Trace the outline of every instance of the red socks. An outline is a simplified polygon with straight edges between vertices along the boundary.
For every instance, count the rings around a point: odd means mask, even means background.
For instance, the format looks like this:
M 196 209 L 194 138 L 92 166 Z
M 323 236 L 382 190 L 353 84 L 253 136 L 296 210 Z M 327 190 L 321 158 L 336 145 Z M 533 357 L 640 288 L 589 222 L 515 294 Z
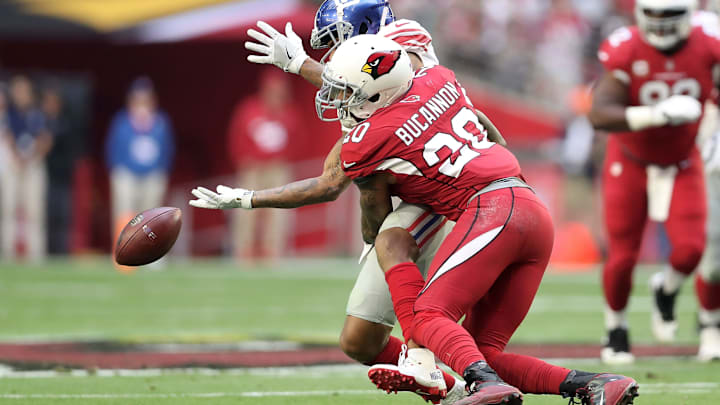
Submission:
M 397 364 L 400 353 L 402 348 L 403 342 L 399 339 L 393 336 L 390 336 L 386 345 L 382 351 L 370 362 L 364 364 L 370 366 L 378 364 Z
M 710 311 L 720 309 L 720 283 L 710 283 L 702 279 L 701 275 L 696 275 L 696 291 L 701 308 Z
M 409 341 L 412 336 L 412 328 L 414 317 L 414 306 L 417 296 L 424 286 L 425 282 L 417 265 L 411 262 L 398 264 L 394 266 L 385 273 L 385 278 L 390 290 L 395 313 L 402 330 L 405 341 Z M 456 381 L 455 377 L 443 371 L 443 376 L 448 390 L 452 389 Z M 391 336 L 388 344 L 381 354 L 376 360 L 383 356 L 389 351 L 388 347 L 403 344 L 400 340 Z M 392 360 L 386 363 L 396 364 L 400 351 L 400 346 L 398 346 L 397 352 Z
M 403 335 L 406 341 L 410 341 L 412 334 L 412 327 L 414 316 L 414 306 L 417 296 L 423 287 L 425 282 L 417 266 L 411 262 L 398 264 L 394 266 L 385 273 L 385 278 L 390 290 L 395 314 L 402 329 Z

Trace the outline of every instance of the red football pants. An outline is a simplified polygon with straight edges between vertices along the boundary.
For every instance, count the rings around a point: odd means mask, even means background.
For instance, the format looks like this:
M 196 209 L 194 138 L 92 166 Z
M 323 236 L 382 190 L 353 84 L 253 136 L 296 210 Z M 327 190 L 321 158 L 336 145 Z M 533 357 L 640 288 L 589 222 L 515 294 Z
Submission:
M 613 311 L 623 310 L 627 305 L 632 286 L 632 272 L 637 260 L 647 219 L 647 181 L 646 166 L 628 157 L 622 150 L 619 142 L 609 139 L 603 171 L 603 196 L 604 220 L 608 238 L 608 256 L 603 273 L 603 284 L 605 297 L 608 305 Z M 707 212 L 702 161 L 699 152 L 695 149 L 685 164 L 680 165 L 675 179 L 669 213 L 665 226 L 672 248 L 669 260 L 672 267 L 679 272 L 690 274 L 697 266 L 702 256 L 705 244 L 705 224 Z
M 445 239 L 431 265 L 426 283 L 415 304 L 415 317 L 413 323 L 413 339 L 434 352 L 442 361 L 462 375 L 467 366 L 483 359 L 495 370 L 501 378 L 524 392 L 557 394 L 559 386 L 570 370 L 550 365 L 538 359 L 503 352 L 507 343 L 528 312 L 548 263 L 553 243 L 553 225 L 548 211 L 531 190 L 523 188 L 509 188 L 486 193 L 471 201 L 467 210 L 462 214 L 453 230 Z M 464 314 L 466 318 L 461 327 L 457 322 Z

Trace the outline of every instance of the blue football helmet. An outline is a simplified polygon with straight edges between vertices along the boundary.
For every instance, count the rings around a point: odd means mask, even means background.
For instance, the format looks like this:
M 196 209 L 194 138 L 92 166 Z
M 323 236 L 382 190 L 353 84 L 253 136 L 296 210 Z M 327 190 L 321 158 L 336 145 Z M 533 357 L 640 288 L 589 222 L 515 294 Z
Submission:
M 312 49 L 334 48 L 348 38 L 362 34 L 375 34 L 384 26 L 393 22 L 395 18 L 387 0 L 325 0 L 318 9 L 315 18 L 315 24 L 311 34 L 310 42 Z

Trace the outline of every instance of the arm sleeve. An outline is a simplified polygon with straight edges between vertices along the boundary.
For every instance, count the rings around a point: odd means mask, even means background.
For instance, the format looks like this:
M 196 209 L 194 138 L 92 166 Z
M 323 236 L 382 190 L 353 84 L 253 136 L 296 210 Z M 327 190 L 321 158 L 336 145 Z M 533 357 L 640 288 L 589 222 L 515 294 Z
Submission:
M 630 82 L 630 75 L 631 71 L 630 66 L 632 57 L 631 53 L 632 41 L 637 33 L 627 27 L 623 27 L 616 30 L 602 43 L 598 51 L 598 58 L 608 72 L 611 72 L 615 78 L 626 84 Z

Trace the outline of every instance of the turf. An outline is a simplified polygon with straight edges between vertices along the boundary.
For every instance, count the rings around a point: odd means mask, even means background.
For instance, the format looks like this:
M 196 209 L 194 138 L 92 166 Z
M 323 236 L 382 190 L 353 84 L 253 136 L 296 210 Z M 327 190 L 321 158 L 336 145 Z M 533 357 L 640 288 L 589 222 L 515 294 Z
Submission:
M 334 343 L 343 324 L 345 304 L 359 267 L 351 260 L 315 260 L 283 263 L 273 266 L 247 268 L 229 262 L 205 261 L 170 264 L 162 270 L 142 270 L 129 275 L 117 272 L 106 259 L 80 262 L 56 261 L 40 267 L 0 264 L 0 340 L 114 339 L 144 341 L 222 341 L 242 339 L 288 339 L 324 343 Z M 546 275 L 529 315 L 514 337 L 513 342 L 574 342 L 599 343 L 603 334 L 602 299 L 598 273 L 550 273 Z M 652 268 L 641 268 L 636 274 L 636 287 L 629 308 L 632 339 L 636 342 L 652 342 L 649 326 L 650 300 L 646 284 Z M 679 298 L 678 315 L 681 320 L 678 343 L 693 343 L 698 340 L 694 329 L 696 305 L 689 285 Z
M 351 260 L 326 260 L 287 262 L 271 266 L 247 268 L 227 262 L 209 261 L 170 263 L 162 270 L 145 269 L 129 275 L 116 272 L 106 260 L 89 260 L 78 262 L 55 261 L 41 267 L 21 265 L 0 265 L 0 341 L 103 339 L 144 342 L 151 341 L 230 341 L 248 339 L 290 339 L 308 342 L 335 343 L 344 318 L 344 306 L 358 268 Z M 253 370 L 236 373 L 227 371 L 214 375 L 171 373 L 141 377 L 74 377 L 64 374 L 47 378 L 0 378 L 0 403 L 21 404 L 268 404 L 422 404 L 416 396 L 407 393 L 389 397 L 375 391 L 368 381 L 362 367 Z M 599 283 L 599 273 L 548 273 L 530 313 L 514 338 L 513 342 L 577 342 L 598 343 L 603 333 L 602 314 L 603 303 Z M 607 368 L 594 361 L 564 363 L 569 367 L 618 372 L 634 376 L 641 382 L 641 396 L 635 404 L 714 404 L 720 395 L 720 369 L 717 364 L 701 365 L 691 359 L 667 359 L 642 360 L 634 366 Z M 650 343 L 649 319 L 650 301 L 645 283 L 654 268 L 641 268 L 636 274 L 636 286 L 629 311 L 633 341 Z M 694 320 L 696 308 L 690 287 L 686 286 L 679 302 L 680 343 L 696 343 Z M 560 397 L 527 395 L 527 404 L 566 404 Z
M 374 389 L 365 376 L 365 371 L 360 366 L 336 368 L 280 369 L 251 370 L 238 373 L 222 372 L 216 375 L 174 374 L 146 377 L 86 377 L 20 378 L 0 379 L 0 402 L 16 404 L 49 404 L 66 403 L 95 404 L 223 404 L 265 404 L 269 405 L 292 404 L 376 404 L 418 405 L 424 403 L 411 392 L 389 396 Z M 715 404 L 720 393 L 717 365 L 701 365 L 690 361 L 666 360 L 651 360 L 612 370 L 635 376 L 639 380 L 641 396 L 636 400 L 636 404 L 670 405 L 691 404 Z M 527 395 L 525 403 L 538 405 L 563 404 L 567 402 L 558 396 Z M 563 363 L 567 367 L 597 370 L 601 365 L 588 361 L 580 363 Z

